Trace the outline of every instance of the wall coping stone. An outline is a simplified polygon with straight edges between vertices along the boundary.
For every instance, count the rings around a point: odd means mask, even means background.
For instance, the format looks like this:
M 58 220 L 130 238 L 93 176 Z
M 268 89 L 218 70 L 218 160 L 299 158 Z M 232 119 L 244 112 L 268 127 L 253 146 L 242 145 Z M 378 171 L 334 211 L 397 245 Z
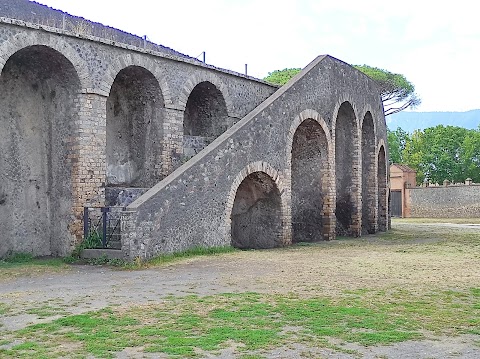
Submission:
M 0 24 L 5 24 L 32 29 L 44 31 L 50 33 L 86 40 L 114 47 L 125 49 L 174 61 L 181 62 L 215 71 L 229 75 L 246 79 L 250 81 L 256 82 L 270 86 L 273 88 L 278 88 L 282 86 L 272 84 L 263 80 L 227 69 L 220 68 L 213 65 L 207 64 L 195 59 L 168 54 L 127 44 L 99 37 L 86 34 L 81 34 L 45 25 L 28 22 L 21 20 L 4 17 L 0 17 Z
M 471 187 L 480 186 L 480 184 L 474 183 L 473 183 L 469 185 L 465 184 L 450 184 L 447 186 L 441 185 L 419 186 L 411 187 L 408 189 L 413 190 L 417 190 L 436 189 L 443 189 L 453 187 Z

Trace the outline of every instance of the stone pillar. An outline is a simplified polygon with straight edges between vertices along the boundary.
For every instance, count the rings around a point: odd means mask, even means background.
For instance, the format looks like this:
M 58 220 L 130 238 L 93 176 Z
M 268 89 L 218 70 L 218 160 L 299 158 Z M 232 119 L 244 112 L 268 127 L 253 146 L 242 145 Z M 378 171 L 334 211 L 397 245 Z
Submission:
M 379 177 L 378 181 L 378 225 L 377 230 L 383 232 L 389 229 L 389 221 L 391 216 L 389 214 L 390 191 L 387 185 L 385 177 Z
M 283 173 L 283 176 L 281 176 L 281 181 L 286 189 L 289 189 L 282 194 L 281 193 L 281 197 L 284 197 L 285 208 L 283 208 L 282 213 L 282 237 L 283 245 L 286 246 L 291 245 L 293 241 L 292 214 L 292 192 L 291 169 L 287 168 Z M 230 199 L 231 203 L 231 207 L 228 208 L 233 208 L 234 201 L 235 195 Z M 226 229 L 226 233 L 230 233 L 231 224 L 230 222 Z
M 75 236 L 77 244 L 81 240 L 83 233 L 83 210 L 84 206 L 103 206 L 105 202 L 106 158 L 106 97 L 102 95 L 91 93 L 83 93 L 78 95 L 75 104 L 78 109 L 79 117 L 75 124 L 72 141 L 72 150 L 68 160 L 72 162 L 73 204 L 74 219 L 70 229 L 71 233 Z
M 137 241 L 136 234 L 136 211 L 122 211 L 121 214 L 121 240 L 121 246 L 124 259 L 128 261 L 133 261 L 138 255 L 136 245 Z
M 323 206 L 323 221 L 322 225 L 323 233 L 323 240 L 334 240 L 336 237 L 336 221 L 335 212 L 336 202 L 335 195 L 336 191 L 335 178 L 334 171 L 332 171 L 335 167 L 331 159 L 329 164 L 330 168 L 328 172 L 324 179 L 323 185 L 326 190 L 326 195 L 324 199 Z
M 368 218 L 369 223 L 368 225 L 372 232 L 370 233 L 376 233 L 378 230 L 378 220 L 377 222 L 378 214 L 378 202 L 377 198 L 378 194 L 378 182 L 377 184 L 378 179 L 376 175 L 377 170 L 376 169 L 376 156 L 373 152 L 372 159 L 370 166 L 369 173 L 373 175 L 368 179 L 373 183 L 369 183 L 368 195 L 371 199 L 371 207 L 370 211 Z
M 352 216 L 350 228 L 350 235 L 356 237 L 361 236 L 362 203 L 361 201 L 362 183 L 362 179 L 361 172 L 362 174 L 361 161 L 361 154 L 360 137 L 357 132 L 355 140 L 354 147 L 352 172 L 352 182 L 350 191 L 352 200 Z
M 378 184 L 376 164 L 376 158 L 375 151 L 370 151 L 368 155 L 370 159 L 368 163 L 368 168 L 362 168 L 362 176 L 361 180 L 363 189 L 366 188 L 366 191 L 362 190 L 362 225 L 364 234 L 369 234 L 376 233 L 378 230 L 377 220 L 378 212 L 377 188 Z M 368 150 L 365 146 L 362 150 Z M 364 219 L 367 223 L 363 223 Z
M 166 177 L 182 164 L 183 148 L 183 120 L 184 112 L 174 107 L 165 108 L 165 115 L 163 129 L 163 146 L 161 162 L 162 162 L 161 169 L 162 177 Z

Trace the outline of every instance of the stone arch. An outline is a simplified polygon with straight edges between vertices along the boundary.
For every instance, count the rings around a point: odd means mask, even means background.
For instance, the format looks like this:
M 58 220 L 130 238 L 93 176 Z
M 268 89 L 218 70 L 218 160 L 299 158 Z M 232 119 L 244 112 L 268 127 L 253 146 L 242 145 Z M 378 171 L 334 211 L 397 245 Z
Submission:
M 357 112 L 351 102 L 343 101 L 334 111 L 332 130 L 334 140 L 335 154 L 335 164 L 336 192 L 335 201 L 336 235 L 350 235 L 357 236 L 361 234 L 360 201 L 360 194 L 359 187 L 361 180 L 359 171 L 361 165 L 359 157 L 360 149 L 360 140 Z
M 315 110 L 304 110 L 293 121 L 287 136 L 287 162 L 290 169 L 291 181 L 292 240 L 295 242 L 312 241 L 323 239 L 331 239 L 335 236 L 331 227 L 333 218 L 332 197 L 332 151 L 330 133 L 327 124 Z
M 379 138 L 381 139 L 378 139 L 377 149 L 377 153 L 380 149 L 380 147 L 384 147 L 384 149 L 386 148 L 386 144 L 384 139 L 383 138 Z
M 373 122 L 373 126 L 374 130 L 375 138 L 377 138 L 377 127 L 376 118 L 373 116 L 374 112 L 371 105 L 370 104 L 366 104 L 366 105 L 363 110 L 363 111 L 359 112 L 364 115 L 361 117 L 360 118 L 360 128 L 363 128 L 363 124 L 367 113 L 370 113 L 370 116 L 372 116 Z
M 385 145 L 384 143 L 380 143 L 377 158 L 377 175 L 378 185 L 377 189 L 378 197 L 378 214 L 377 225 L 379 231 L 387 231 L 388 215 L 388 197 L 387 190 L 388 192 L 387 179 L 387 167 Z
M 242 219 L 242 209 L 238 206 L 240 199 L 249 208 L 242 208 L 245 210 L 244 215 L 251 208 L 249 215 L 252 215 L 252 210 L 262 212 L 262 202 L 258 207 L 257 201 L 266 202 L 268 209 L 268 205 L 273 206 L 277 211 L 272 215 L 279 220 L 274 224 L 273 239 L 269 236 L 269 240 L 259 243 L 258 248 L 263 247 L 283 246 L 291 243 L 291 237 L 289 215 L 290 213 L 287 200 L 287 190 L 278 172 L 265 162 L 254 162 L 245 167 L 237 176 L 233 182 L 227 199 L 226 210 L 226 228 L 230 232 L 232 245 L 236 240 L 234 237 L 234 229 L 240 222 L 235 223 L 235 217 Z M 246 244 L 241 248 L 245 248 L 255 244 L 255 240 Z M 265 186 L 261 185 L 265 182 Z
M 165 108 L 163 96 L 160 86 L 155 76 L 148 69 L 133 65 L 124 68 L 117 74 L 113 83 L 106 102 L 106 137 L 107 148 L 106 152 L 107 168 L 107 186 L 136 187 L 150 187 L 160 180 L 161 157 L 162 151 L 163 125 L 165 114 Z
M 188 98 L 183 117 L 183 150 L 185 158 L 192 157 L 228 129 L 232 124 L 228 112 L 225 99 L 222 92 L 212 83 L 208 81 L 203 81 L 196 85 L 191 92 Z
M 368 110 L 362 120 L 362 204 L 362 234 L 370 234 L 376 232 L 376 217 L 377 213 L 376 198 L 377 183 L 376 164 L 376 146 L 375 125 L 373 117 L 370 111 Z
M 162 74 L 156 61 L 144 54 L 140 55 L 134 54 L 129 54 L 131 55 L 119 57 L 109 65 L 104 75 L 104 78 L 101 85 L 101 89 L 107 97 L 118 74 L 125 68 L 133 66 L 143 68 L 151 73 L 156 79 L 160 88 L 165 106 L 168 107 L 172 107 L 173 105 L 172 97 L 170 87 L 163 74 Z
M 280 193 L 273 179 L 264 172 L 258 171 L 250 174 L 239 185 L 232 210 L 231 245 L 234 247 L 244 249 L 259 249 L 279 247 L 283 244 L 282 235 L 282 217 Z
M 295 134 L 298 127 L 307 119 L 311 119 L 316 121 L 320 125 L 322 129 L 325 134 L 328 146 L 329 156 L 332 156 L 333 152 L 332 140 L 330 131 L 328 126 L 325 120 L 321 116 L 318 112 L 312 109 L 306 109 L 301 112 L 298 116 L 296 116 L 291 125 L 289 131 L 287 135 L 286 144 L 286 151 L 287 164 L 290 169 L 291 167 L 291 161 L 292 155 L 291 151 Z
M 235 117 L 233 103 L 230 97 L 229 93 L 228 88 L 225 84 L 217 75 L 212 72 L 201 72 L 195 74 L 188 79 L 184 84 L 179 95 L 178 100 L 178 109 L 182 111 L 186 110 L 187 103 L 190 95 L 196 86 L 204 82 L 209 82 L 214 86 L 220 91 L 225 102 L 226 107 L 228 116 Z
M 93 87 L 91 76 L 90 76 L 87 63 L 83 60 L 74 48 L 60 37 L 51 34 L 47 35 L 43 32 L 41 33 L 32 31 L 30 32 L 22 31 L 0 45 L 0 77 L 7 60 L 13 55 L 24 48 L 32 46 L 45 46 L 55 50 L 66 58 L 72 65 L 79 79 L 79 90 L 85 91 Z
M 335 105 L 334 109 L 332 113 L 332 123 L 331 127 L 332 141 L 334 140 L 335 132 L 339 113 L 340 109 L 344 103 L 348 103 L 352 108 L 355 116 L 357 129 L 358 128 L 360 127 L 358 122 L 359 116 L 359 111 L 357 107 L 356 103 L 353 97 L 349 94 L 343 93 L 345 94 L 340 95 Z
M 0 108 L 9 110 L 0 112 L 0 180 L 5 196 L 0 206 L 0 233 L 7 241 L 0 246 L 0 258 L 6 251 L 27 252 L 37 255 L 53 255 L 66 252 L 69 248 L 72 238 L 70 226 L 73 215 L 75 185 L 72 180 L 74 172 L 78 170 L 74 161 L 76 157 L 74 135 L 79 118 L 78 103 L 78 95 L 82 84 L 74 64 L 62 53 L 49 46 L 36 44 L 21 48 L 10 56 L 3 66 L 0 78 Z

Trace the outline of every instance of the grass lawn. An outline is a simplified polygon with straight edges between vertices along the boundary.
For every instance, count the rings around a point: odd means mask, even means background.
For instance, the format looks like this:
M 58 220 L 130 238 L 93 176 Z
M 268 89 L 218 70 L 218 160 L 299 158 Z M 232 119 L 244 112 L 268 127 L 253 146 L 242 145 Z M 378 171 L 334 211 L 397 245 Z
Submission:
M 168 358 L 198 358 L 230 348 L 241 359 L 264 358 L 268 349 L 301 345 L 307 348 L 329 348 L 336 351 L 349 353 L 348 343 L 368 347 L 443 336 L 480 335 L 480 234 L 474 230 L 429 226 L 422 226 L 419 222 L 399 220 L 403 223 L 383 235 L 299 245 L 283 249 L 263 251 L 237 251 L 211 260 L 220 263 L 246 263 L 244 269 L 263 271 L 255 280 L 256 285 L 269 284 L 275 289 L 234 293 L 222 292 L 212 295 L 172 296 L 146 304 L 111 306 L 98 310 L 73 315 L 53 303 L 28 310 L 45 321 L 18 330 L 0 332 L 0 358 L 38 358 L 83 357 L 113 358 L 121 351 L 161 354 Z M 0 303 L 0 315 L 22 311 L 10 304 Z M 159 260 L 149 266 L 161 265 L 164 261 Z
M 413 224 L 416 223 L 443 223 L 466 224 L 480 224 L 480 217 L 478 218 L 392 218 L 392 223 L 409 223 Z
M 70 267 L 60 258 L 34 258 L 28 254 L 15 254 L 3 260 L 0 260 L 0 282 L 3 280 L 10 280 L 13 278 L 38 275 L 53 272 L 69 271 Z

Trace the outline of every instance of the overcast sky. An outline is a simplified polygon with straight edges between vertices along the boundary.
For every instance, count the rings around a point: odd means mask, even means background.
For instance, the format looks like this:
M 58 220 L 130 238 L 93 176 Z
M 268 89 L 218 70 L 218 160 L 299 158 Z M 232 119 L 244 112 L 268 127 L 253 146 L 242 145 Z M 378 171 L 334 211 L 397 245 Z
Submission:
M 304 67 L 318 55 L 328 54 L 351 64 L 366 64 L 403 74 L 415 85 L 422 102 L 416 111 L 463 111 L 480 108 L 480 25 L 477 8 L 474 1 L 464 0 L 451 1 L 409 0 L 394 2 L 383 0 L 342 0 L 338 1 L 310 0 L 285 1 L 280 0 L 56 0 L 38 0 L 37 2 L 141 36 L 147 35 L 150 40 L 194 57 L 206 50 L 206 63 L 243 73 L 246 63 L 251 76 L 263 78 L 272 70 L 293 67 Z

